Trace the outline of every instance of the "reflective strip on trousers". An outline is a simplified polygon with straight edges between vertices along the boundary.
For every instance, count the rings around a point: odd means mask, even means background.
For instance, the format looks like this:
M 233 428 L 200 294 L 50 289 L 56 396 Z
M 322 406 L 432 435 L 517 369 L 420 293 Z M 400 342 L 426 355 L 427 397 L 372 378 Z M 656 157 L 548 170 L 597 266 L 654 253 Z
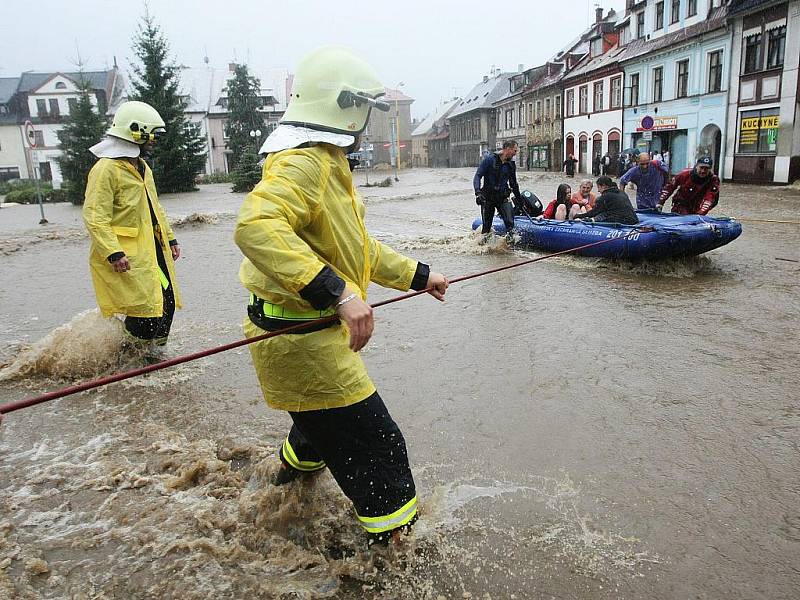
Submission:
M 282 446 L 281 451 L 282 456 L 290 466 L 299 471 L 314 471 L 322 469 L 326 467 L 324 461 L 315 462 L 313 461 L 302 461 L 298 459 L 287 437 Z
M 401 527 L 411 521 L 416 514 L 417 510 L 417 497 L 415 496 L 401 508 L 390 515 L 375 517 L 364 517 L 357 515 L 361 525 L 368 533 L 380 533 L 392 530 Z

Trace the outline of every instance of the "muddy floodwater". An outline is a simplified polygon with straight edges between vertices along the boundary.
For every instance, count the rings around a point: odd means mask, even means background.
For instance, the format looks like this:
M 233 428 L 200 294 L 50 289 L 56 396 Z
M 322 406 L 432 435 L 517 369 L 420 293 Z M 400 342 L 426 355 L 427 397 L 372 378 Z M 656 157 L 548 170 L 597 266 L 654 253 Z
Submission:
M 377 309 L 375 335 L 362 354 L 378 389 L 405 434 L 421 503 L 420 520 L 403 547 L 369 551 L 350 506 L 328 474 L 277 488 L 268 483 L 290 420 L 263 403 L 246 347 L 8 414 L 0 427 L 0 598 L 369 599 L 797 599 L 800 588 L 800 390 L 797 373 L 800 332 L 800 191 L 790 188 L 724 185 L 717 214 L 743 218 L 743 235 L 731 244 L 697 258 L 650 264 L 562 256 L 451 286 L 444 305 L 422 296 Z M 38 206 L 0 207 L 0 402 L 16 401 L 119 369 L 120 322 L 98 317 L 86 262 L 89 243 L 76 206 L 45 205 L 49 226 L 38 226 Z M 476 213 L 469 169 L 403 171 L 392 187 L 359 187 L 367 206 L 367 225 L 375 237 L 453 278 L 537 256 L 494 239 L 483 245 L 469 230 Z M 247 297 L 236 276 L 241 256 L 231 237 L 242 196 L 211 184 L 198 192 L 162 197 L 184 254 L 177 266 L 186 309 L 177 312 L 167 355 L 173 357 L 240 339 Z M 561 179 L 551 174 L 520 173 L 521 185 L 549 201 Z M 375 287 L 371 300 L 387 299 L 399 293 Z

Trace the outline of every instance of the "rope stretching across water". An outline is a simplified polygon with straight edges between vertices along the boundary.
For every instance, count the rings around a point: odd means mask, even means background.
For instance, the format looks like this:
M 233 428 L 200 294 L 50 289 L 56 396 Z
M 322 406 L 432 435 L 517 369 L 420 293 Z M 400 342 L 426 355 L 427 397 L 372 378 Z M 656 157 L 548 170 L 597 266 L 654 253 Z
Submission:
M 301 324 L 208 349 L 166 360 L 158 363 L 92 380 L 60 389 L 27 399 L 0 405 L 0 423 L 5 414 L 42 403 L 128 379 L 209 356 L 283 334 L 290 333 L 294 330 L 308 327 L 310 323 L 306 322 Z M 522 266 L 607 243 L 627 239 L 632 233 L 653 231 L 651 227 L 642 226 L 633 228 L 627 234 L 590 243 L 538 257 L 448 280 L 452 284 Z M 428 292 L 430 288 L 422 290 L 410 292 L 382 301 L 371 304 L 372 309 L 418 296 Z M 312 321 L 316 324 L 326 323 L 338 319 L 337 314 Z

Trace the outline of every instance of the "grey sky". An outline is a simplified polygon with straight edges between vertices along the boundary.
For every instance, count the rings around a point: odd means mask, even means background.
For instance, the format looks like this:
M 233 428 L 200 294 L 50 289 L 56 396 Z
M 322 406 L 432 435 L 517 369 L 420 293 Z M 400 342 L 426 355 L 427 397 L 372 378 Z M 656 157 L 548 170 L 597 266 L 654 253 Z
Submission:
M 515 70 L 520 62 L 527 67 L 539 65 L 579 34 L 594 16 L 593 0 L 495 0 L 364 2 L 337 2 L 318 0 L 257 1 L 253 0 L 151 0 L 150 9 L 167 37 L 178 63 L 200 68 L 207 51 L 212 66 L 223 67 L 230 61 L 246 62 L 256 68 L 284 67 L 292 71 L 303 54 L 318 46 L 331 43 L 347 45 L 373 63 L 385 85 L 392 87 L 404 81 L 403 91 L 416 99 L 411 113 L 420 119 L 442 99 L 466 93 L 494 64 L 504 70 Z M 67 3 L 62 0 L 0 0 L 0 19 L 4 32 L 0 39 L 0 77 L 16 76 L 22 71 L 72 70 L 77 46 L 89 69 L 100 69 L 112 65 L 114 55 L 127 75 L 132 38 L 145 6 L 135 0 L 83 0 Z M 603 0 L 603 7 L 623 11 L 624 0 Z

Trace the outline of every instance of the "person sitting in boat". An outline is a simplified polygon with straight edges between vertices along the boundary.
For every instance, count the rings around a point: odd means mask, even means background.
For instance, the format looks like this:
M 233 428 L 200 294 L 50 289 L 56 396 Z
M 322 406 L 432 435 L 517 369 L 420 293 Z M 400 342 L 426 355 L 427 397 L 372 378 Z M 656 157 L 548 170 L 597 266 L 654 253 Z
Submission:
M 591 180 L 588 179 L 581 182 L 579 190 L 573 194 L 570 199 L 571 208 L 575 206 L 579 207 L 578 213 L 582 213 L 586 212 L 594 207 L 596 200 L 596 195 L 592 192 L 593 184 Z
M 567 184 L 561 184 L 557 189 L 557 193 L 556 198 L 549 203 L 542 214 L 540 218 L 549 219 L 553 219 L 563 221 L 569 217 L 571 220 L 580 211 L 580 206 L 571 204 L 571 195 L 572 197 L 571 187 Z
M 672 212 L 684 215 L 692 214 L 705 215 L 717 205 L 719 197 L 720 182 L 718 177 L 712 172 L 713 160 L 706 156 L 698 159 L 694 168 L 688 168 L 680 172 L 674 179 L 665 186 L 660 197 L 657 209 L 661 210 L 669 197 L 674 193 L 672 200 Z
M 602 176 L 595 180 L 599 194 L 594 208 L 584 213 L 575 215 L 575 219 L 593 222 L 616 223 L 633 225 L 639 223 L 638 218 L 631 204 L 630 200 L 624 191 L 620 190 L 610 177 Z

